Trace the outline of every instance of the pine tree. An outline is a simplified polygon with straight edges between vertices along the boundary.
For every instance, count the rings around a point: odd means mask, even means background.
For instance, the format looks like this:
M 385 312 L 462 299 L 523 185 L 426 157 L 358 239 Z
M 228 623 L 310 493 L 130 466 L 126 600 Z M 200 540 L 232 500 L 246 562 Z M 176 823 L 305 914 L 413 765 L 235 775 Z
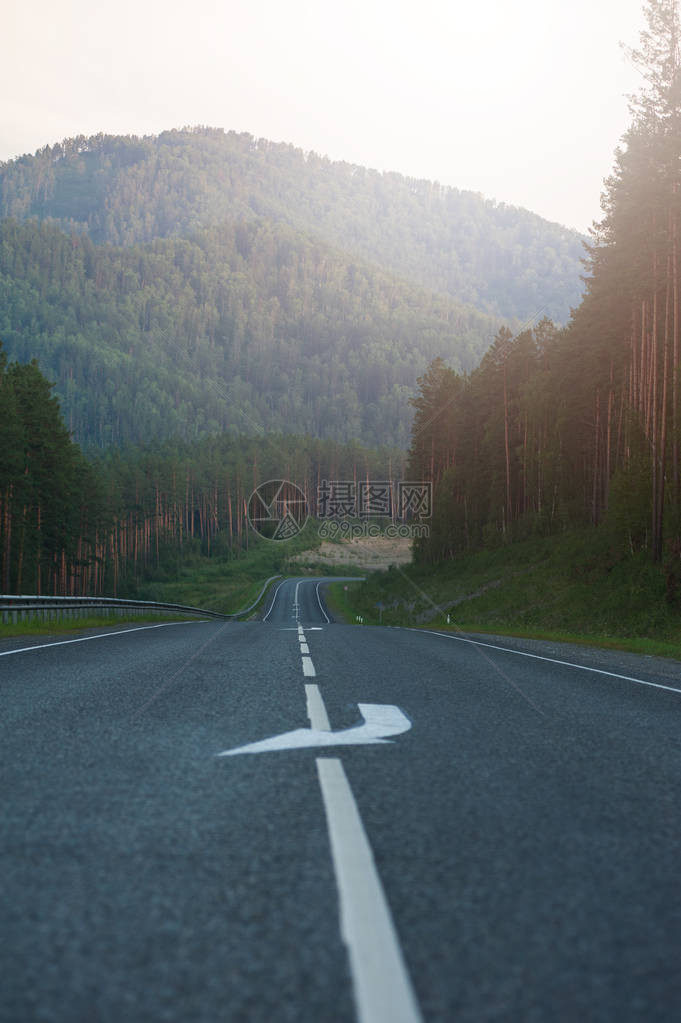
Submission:
M 673 501 L 679 505 L 679 337 L 680 333 L 678 235 L 681 206 L 681 28 L 677 0 L 649 0 L 644 9 L 647 28 L 641 35 L 640 48 L 628 51 L 646 84 L 630 101 L 632 124 L 616 154 L 615 168 L 602 197 L 603 219 L 595 228 L 588 263 L 591 273 L 587 294 L 572 327 L 595 351 L 598 367 L 592 377 L 595 387 L 592 473 L 593 517 L 596 522 L 607 501 L 610 474 L 631 448 L 630 438 L 621 432 L 619 451 L 613 434 L 615 412 L 641 429 L 648 442 L 651 472 L 651 545 L 654 560 L 661 560 L 668 478 L 671 470 Z

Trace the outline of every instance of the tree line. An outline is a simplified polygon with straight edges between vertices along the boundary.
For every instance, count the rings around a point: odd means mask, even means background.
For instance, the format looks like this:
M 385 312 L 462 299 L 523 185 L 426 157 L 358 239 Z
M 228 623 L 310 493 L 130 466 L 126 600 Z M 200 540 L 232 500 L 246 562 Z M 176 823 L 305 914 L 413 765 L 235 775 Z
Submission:
M 361 445 L 285 434 L 256 438 L 222 434 L 192 443 L 175 439 L 156 444 L 112 448 L 95 458 L 86 459 L 64 424 L 58 401 L 35 361 L 28 364 L 9 363 L 0 345 L 0 578 L 3 592 L 57 595 L 95 595 L 134 596 L 140 582 L 151 572 L 177 573 L 188 554 L 230 559 L 241 557 L 257 539 L 248 522 L 248 501 L 254 488 L 272 478 L 292 480 L 304 491 L 310 516 L 317 515 L 317 499 L 322 480 L 392 479 L 401 475 L 405 455 L 397 449 L 371 449 Z
M 418 556 L 425 561 L 452 557 L 459 551 L 539 531 L 551 532 L 571 524 L 607 524 L 620 547 L 631 552 L 647 549 L 656 561 L 681 555 L 681 487 L 679 453 L 681 422 L 679 223 L 681 219 L 681 102 L 680 21 L 676 0 L 650 0 L 645 9 L 648 28 L 631 56 L 647 83 L 631 102 L 632 120 L 602 198 L 603 219 L 595 226 L 587 249 L 585 297 L 564 329 L 546 320 L 516 335 L 502 327 L 478 368 L 469 375 L 458 374 L 437 359 L 418 383 L 410 458 L 411 472 L 431 476 L 437 485 L 432 537 L 419 545 Z
M 67 593 L 79 591 L 75 579 L 93 562 L 106 520 L 102 486 L 98 475 L 71 438 L 62 420 L 58 401 L 51 393 L 51 386 L 40 371 L 35 360 L 27 364 L 9 363 L 0 344 L 0 582 L 3 592 Z

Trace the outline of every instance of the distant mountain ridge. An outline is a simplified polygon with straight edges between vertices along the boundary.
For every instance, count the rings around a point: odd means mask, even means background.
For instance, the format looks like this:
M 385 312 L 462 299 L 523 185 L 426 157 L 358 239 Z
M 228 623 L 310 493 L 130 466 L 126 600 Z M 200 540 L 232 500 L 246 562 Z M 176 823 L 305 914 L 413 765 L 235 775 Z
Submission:
M 39 150 L 36 154 L 0 164 L 0 217 L 49 219 L 68 232 L 87 232 L 94 242 L 128 246 L 214 227 L 224 222 L 260 218 L 289 225 L 357 259 L 498 318 L 519 322 L 547 316 L 562 324 L 582 297 L 582 235 L 525 210 L 483 199 L 480 195 L 393 173 L 383 173 L 318 156 L 287 145 L 210 127 L 167 131 L 158 136 L 82 136 Z

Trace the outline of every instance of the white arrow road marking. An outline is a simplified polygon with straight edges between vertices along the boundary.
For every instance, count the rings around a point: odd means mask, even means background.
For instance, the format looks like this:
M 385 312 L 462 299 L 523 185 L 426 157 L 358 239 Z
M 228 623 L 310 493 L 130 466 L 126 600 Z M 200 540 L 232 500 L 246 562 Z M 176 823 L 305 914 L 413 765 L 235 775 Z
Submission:
M 221 752 L 216 756 L 231 756 L 244 753 L 256 753 L 303 748 L 387 743 L 391 741 L 386 737 L 401 734 L 411 729 L 411 722 L 398 707 L 391 705 L 360 704 L 358 706 L 363 718 L 363 724 L 337 732 L 333 732 L 317 727 L 295 730 L 257 742 Z M 308 714 L 310 704 L 308 695 Z

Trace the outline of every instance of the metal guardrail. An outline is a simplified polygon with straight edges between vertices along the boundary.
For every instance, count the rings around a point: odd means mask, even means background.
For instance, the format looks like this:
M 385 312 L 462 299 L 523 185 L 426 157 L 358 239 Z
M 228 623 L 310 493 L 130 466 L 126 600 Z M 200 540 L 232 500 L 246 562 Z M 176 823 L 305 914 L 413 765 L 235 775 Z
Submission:
M 254 609 L 273 580 L 281 576 L 277 575 L 267 580 L 255 601 L 246 608 L 234 613 L 225 613 L 184 605 L 151 601 L 144 601 L 105 597 L 55 597 L 32 595 L 0 595 L 0 613 L 2 624 L 15 624 L 26 619 L 37 617 L 44 621 L 82 617 L 86 615 L 111 614 L 130 616 L 145 614 L 165 614 L 199 616 L 225 620 L 239 617 Z

